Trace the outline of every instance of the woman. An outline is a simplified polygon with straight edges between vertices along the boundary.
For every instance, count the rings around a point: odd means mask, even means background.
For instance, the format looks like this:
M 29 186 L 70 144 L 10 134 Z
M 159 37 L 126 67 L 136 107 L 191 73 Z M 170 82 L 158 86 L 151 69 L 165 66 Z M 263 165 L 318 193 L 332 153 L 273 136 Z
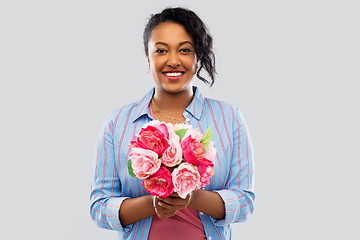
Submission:
M 201 80 L 211 85 L 214 83 L 215 69 L 211 38 L 204 24 L 196 14 L 189 10 L 181 8 L 169 8 L 151 17 L 144 32 L 144 46 L 149 65 L 149 70 L 155 82 L 155 87 L 137 102 L 116 109 L 107 120 L 99 140 L 95 165 L 91 196 L 91 215 L 96 224 L 101 227 L 118 231 L 120 239 L 231 239 L 231 223 L 245 221 L 253 210 L 254 192 L 252 147 L 247 129 L 238 109 L 225 102 L 204 98 L 197 87 L 192 85 L 192 80 L 195 74 Z M 129 157 L 129 144 L 133 136 L 137 134 L 143 125 L 154 119 L 174 123 L 188 123 L 202 132 L 212 125 L 214 129 L 213 140 L 217 149 L 214 175 L 205 189 L 194 190 L 184 200 L 175 193 L 166 198 L 156 197 L 148 194 L 142 185 L 142 181 L 129 175 L 126 164 Z M 211 83 L 199 75 L 202 69 L 206 69 L 211 79 Z

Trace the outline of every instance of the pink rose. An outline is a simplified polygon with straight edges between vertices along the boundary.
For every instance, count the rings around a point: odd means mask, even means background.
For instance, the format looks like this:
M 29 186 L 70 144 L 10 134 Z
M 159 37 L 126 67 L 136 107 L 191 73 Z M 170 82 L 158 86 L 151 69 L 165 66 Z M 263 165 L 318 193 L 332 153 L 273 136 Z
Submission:
M 175 140 L 179 141 L 179 137 L 176 133 L 175 126 L 171 123 L 166 123 L 166 125 L 168 133 L 168 139 L 177 139 Z
M 172 194 L 173 190 L 174 190 L 174 186 L 172 182 L 172 177 L 171 173 L 166 167 L 162 166 L 161 166 L 159 170 L 153 175 L 150 176 L 143 181 L 143 185 L 148 192 L 154 196 L 167 197 Z
M 195 129 L 191 127 L 189 128 L 188 128 L 185 135 L 183 139 L 188 138 L 186 137 L 190 136 L 195 139 L 196 139 L 197 142 L 200 142 L 203 137 L 203 134 L 202 134 L 198 131 Z
M 163 154 L 163 153 L 168 147 L 169 146 L 168 141 L 168 134 L 166 125 L 163 123 L 156 127 L 148 124 L 146 127 L 143 127 L 138 135 L 134 137 L 131 143 L 130 147 L 134 147 L 146 149 L 151 150 L 157 153 L 159 157 Z
M 213 161 L 204 158 L 201 165 L 197 166 L 198 171 L 200 175 L 200 178 L 199 187 L 204 187 L 210 183 L 210 179 L 214 174 L 214 163 L 211 162 Z
M 184 162 L 185 163 L 181 163 L 178 167 L 173 170 L 172 175 L 172 179 L 174 186 L 174 190 L 181 198 L 185 199 L 188 194 L 198 187 L 199 182 L 200 178 L 199 172 L 197 170 L 194 166 L 188 163 Z
M 216 149 L 214 145 L 214 141 L 210 141 L 209 146 L 208 144 L 208 148 L 205 153 L 204 158 L 209 159 L 207 160 L 211 160 L 212 163 L 215 163 L 216 153 L 217 153 Z
M 149 122 L 150 123 L 145 124 L 143 128 L 146 128 L 148 126 L 152 126 L 156 128 L 162 132 L 167 139 L 169 138 L 168 124 L 164 123 L 165 122 L 161 122 L 158 120 L 153 120 Z
M 169 146 L 165 151 L 162 156 L 161 160 L 164 165 L 168 167 L 173 167 L 181 163 L 182 159 L 182 150 L 180 145 L 178 141 L 170 140 L 169 142 Z
M 175 132 L 174 126 L 170 123 L 167 124 L 167 125 L 169 133 L 169 146 L 165 151 L 162 156 L 161 160 L 164 165 L 168 167 L 173 167 L 179 164 L 182 160 L 182 150 L 179 141 L 179 137 Z
M 175 124 L 175 131 L 182 129 L 186 129 L 187 130 L 183 138 L 184 139 L 190 136 L 194 138 L 199 142 L 200 142 L 203 136 L 200 132 L 192 127 L 192 125 L 181 123 L 177 123 L 179 124 Z
M 143 179 L 155 173 L 159 169 L 161 165 L 161 161 L 158 157 L 157 153 L 153 151 L 140 148 L 133 148 L 132 147 L 130 156 L 131 162 L 131 166 L 136 177 L 140 179 Z
M 190 135 L 182 140 L 180 144 L 182 148 L 183 154 L 186 162 L 190 163 L 194 165 L 200 165 L 202 160 L 204 157 L 204 147 L 202 143 L 194 138 Z

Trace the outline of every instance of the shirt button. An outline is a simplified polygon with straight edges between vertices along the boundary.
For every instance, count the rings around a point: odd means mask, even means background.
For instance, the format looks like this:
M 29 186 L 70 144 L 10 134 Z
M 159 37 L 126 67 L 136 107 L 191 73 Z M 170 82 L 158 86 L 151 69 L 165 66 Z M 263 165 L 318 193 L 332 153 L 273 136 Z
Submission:
M 211 240 L 212 238 L 210 235 L 208 239 Z
M 190 121 L 190 119 L 188 118 L 185 119 L 186 121 Z

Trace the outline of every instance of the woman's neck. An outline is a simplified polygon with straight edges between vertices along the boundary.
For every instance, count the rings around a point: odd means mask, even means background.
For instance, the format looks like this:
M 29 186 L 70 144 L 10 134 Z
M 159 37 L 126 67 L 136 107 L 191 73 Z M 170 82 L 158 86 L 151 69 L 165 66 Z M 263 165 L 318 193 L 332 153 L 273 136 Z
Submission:
M 178 93 L 170 93 L 165 91 L 157 90 L 155 87 L 155 92 L 152 100 L 155 104 L 155 106 L 164 112 L 171 113 L 183 112 L 186 108 L 191 102 L 193 98 L 194 93 L 192 87 L 190 88 Z

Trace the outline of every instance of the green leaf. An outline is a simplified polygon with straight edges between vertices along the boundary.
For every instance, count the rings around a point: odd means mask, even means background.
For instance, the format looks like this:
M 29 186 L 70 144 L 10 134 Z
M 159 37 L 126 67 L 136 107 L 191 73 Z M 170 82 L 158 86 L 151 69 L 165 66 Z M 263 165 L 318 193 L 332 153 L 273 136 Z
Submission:
M 206 130 L 205 134 L 201 140 L 200 143 L 202 143 L 204 147 L 205 152 L 206 151 L 210 142 L 213 137 L 212 125 Z
M 187 131 L 187 129 L 180 129 L 175 132 L 179 137 L 180 139 L 181 142 L 182 140 L 182 139 L 185 135 Z
M 128 171 L 130 175 L 131 176 L 137 178 L 133 171 L 131 159 L 129 159 L 127 163 Z

